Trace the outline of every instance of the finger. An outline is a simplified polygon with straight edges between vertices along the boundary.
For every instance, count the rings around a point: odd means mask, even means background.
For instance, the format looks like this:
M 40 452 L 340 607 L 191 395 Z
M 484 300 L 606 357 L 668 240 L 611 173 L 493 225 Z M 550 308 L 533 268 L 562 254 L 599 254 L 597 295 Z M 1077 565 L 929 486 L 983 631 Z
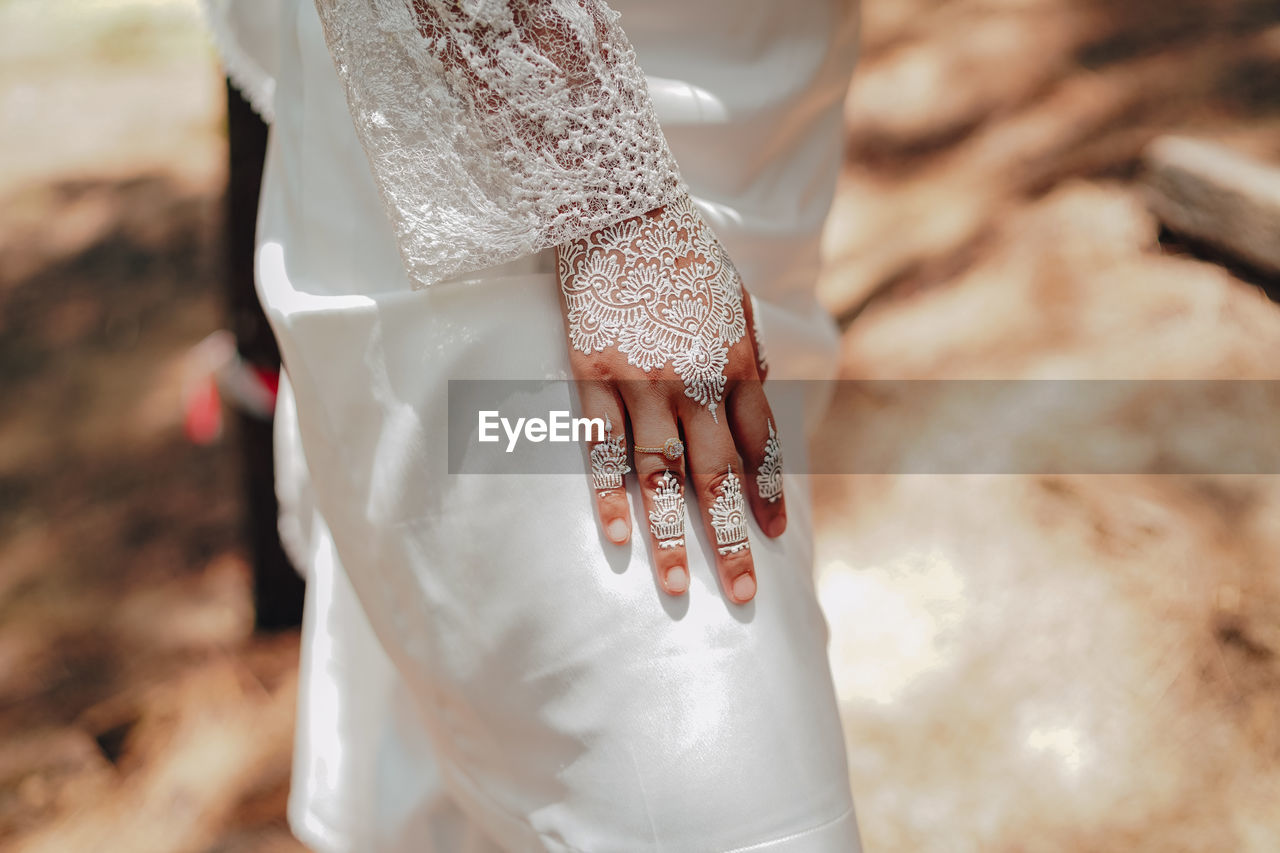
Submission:
M 756 366 L 761 382 L 765 379 L 769 370 L 767 357 L 760 334 L 760 319 L 755 298 L 743 288 L 743 308 L 746 327 L 749 331 L 748 335 L 753 351 Z
M 715 553 L 718 573 L 725 592 L 736 603 L 746 603 L 756 594 L 757 581 L 748 539 L 746 505 L 743 497 L 742 468 L 729 428 L 723 421 L 717 423 L 706 410 L 694 404 L 682 407 L 682 422 L 688 443 L 688 465 L 700 508 L 699 512 Z
M 589 459 L 589 474 L 596 497 L 597 510 L 605 537 L 615 544 L 625 544 L 631 536 L 631 520 L 625 488 L 625 474 L 630 471 L 626 444 L 625 417 L 622 401 L 612 386 L 594 382 L 582 382 L 579 387 L 580 404 L 586 417 L 604 421 L 603 431 L 598 424 L 591 429 Z
M 632 421 L 634 462 L 642 493 L 655 571 L 661 585 L 670 595 L 684 594 L 690 586 L 686 546 L 687 514 L 685 504 L 686 475 L 676 416 L 668 397 L 652 392 L 646 383 L 633 383 L 630 396 L 626 386 L 622 392 Z M 664 449 L 668 452 L 651 452 Z
M 765 534 L 776 538 L 785 531 L 787 522 L 782 478 L 783 468 L 782 450 L 771 409 L 760 380 L 744 380 L 735 383 L 726 405 L 729 426 L 743 460 L 746 474 L 743 488 L 754 515 Z

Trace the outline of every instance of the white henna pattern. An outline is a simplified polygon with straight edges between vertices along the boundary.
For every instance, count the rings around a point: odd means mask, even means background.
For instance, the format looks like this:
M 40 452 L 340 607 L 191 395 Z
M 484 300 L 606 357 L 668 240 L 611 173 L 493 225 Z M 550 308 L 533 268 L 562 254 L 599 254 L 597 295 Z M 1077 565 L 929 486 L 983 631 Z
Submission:
M 763 460 L 756 476 L 756 482 L 760 497 L 770 503 L 774 503 L 782 496 L 782 467 L 783 463 L 781 445 L 771 420 L 768 420 L 769 435 L 765 443 Z
M 757 366 L 759 371 L 762 375 L 768 371 L 768 361 L 760 330 L 760 326 L 758 304 L 752 295 L 747 296 L 751 299 L 752 315 L 752 330 L 757 360 Z
M 628 219 L 558 247 L 558 272 L 566 301 L 570 340 L 574 349 L 588 354 L 614 347 L 626 355 L 628 363 L 646 372 L 671 365 L 684 384 L 686 395 L 708 409 L 714 418 L 725 388 L 729 348 L 746 334 L 740 277 L 712 232 L 685 196 L 655 214 Z
M 710 509 L 711 523 L 715 533 L 719 554 L 725 555 L 748 549 L 745 506 L 738 477 L 730 469 L 725 478 L 717 488 L 715 499 Z
M 668 470 L 664 474 L 655 491 L 653 500 L 654 508 L 649 514 L 652 534 L 662 550 L 684 546 L 685 514 L 685 506 L 681 486 L 677 478 Z
M 613 438 L 611 421 L 606 414 L 605 423 L 605 440 L 591 448 L 590 455 L 590 466 L 593 485 L 603 497 L 608 491 L 622 487 L 622 477 L 631 470 L 626 458 L 625 437 L 621 435 Z

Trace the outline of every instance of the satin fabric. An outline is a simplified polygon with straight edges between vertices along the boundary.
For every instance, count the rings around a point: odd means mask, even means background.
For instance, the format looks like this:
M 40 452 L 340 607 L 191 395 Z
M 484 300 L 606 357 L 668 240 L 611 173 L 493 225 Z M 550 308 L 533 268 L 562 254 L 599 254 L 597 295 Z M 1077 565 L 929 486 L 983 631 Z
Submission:
M 446 380 L 462 378 L 569 378 L 557 284 L 547 253 L 421 291 L 411 290 L 345 104 L 311 2 L 284 0 L 273 130 L 264 181 L 257 263 L 260 294 L 278 337 L 288 373 L 276 420 L 283 532 L 309 573 L 290 824 L 318 851 L 674 851 L 856 851 L 858 844 L 842 735 L 826 655 L 827 630 L 813 588 L 810 508 L 803 479 L 787 476 L 789 531 L 774 541 L 750 525 L 759 596 L 745 608 L 726 601 L 700 524 L 690 523 L 690 592 L 676 600 L 658 590 L 642 527 L 625 548 L 602 539 L 587 474 L 446 473 Z M 852 64 L 853 20 L 844 3 L 636 0 L 615 4 L 647 74 L 660 121 L 695 197 L 756 296 L 761 328 L 775 378 L 821 378 L 833 372 L 837 338 L 813 297 L 820 234 L 840 160 L 841 102 Z M 788 461 L 801 470 L 805 431 L 822 402 L 775 412 Z M 639 494 L 630 483 L 633 517 L 643 519 Z

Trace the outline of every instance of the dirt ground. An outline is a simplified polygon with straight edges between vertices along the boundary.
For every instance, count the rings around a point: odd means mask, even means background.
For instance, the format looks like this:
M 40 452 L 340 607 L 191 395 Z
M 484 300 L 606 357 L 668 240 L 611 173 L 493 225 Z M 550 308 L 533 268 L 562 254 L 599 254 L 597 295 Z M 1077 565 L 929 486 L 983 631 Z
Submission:
M 1280 309 L 1262 293 L 1278 282 L 1187 248 L 1159 228 L 1142 201 L 1140 151 L 1164 132 L 1205 136 L 1280 162 L 1280 3 L 1273 0 L 866 0 L 864 59 L 848 99 L 848 163 L 827 232 L 830 268 L 821 293 L 844 329 L 843 376 L 886 383 L 840 396 L 816 447 L 857 476 L 819 477 L 819 579 L 864 841 L 869 851 L 1280 851 L 1280 480 L 1216 465 L 1259 437 L 1280 407 L 1268 384 L 1256 385 L 1259 398 L 1206 426 L 1177 410 L 1190 427 L 1171 447 L 1153 443 L 1153 412 L 1169 404 L 1151 382 L 1117 395 L 1102 383 L 1046 384 L 1033 417 L 994 420 L 977 450 L 945 451 L 973 412 L 903 390 L 910 379 L 1280 379 Z M 296 635 L 253 635 L 233 440 L 198 448 L 183 439 L 180 405 L 189 348 L 223 323 L 217 279 L 225 142 L 221 80 L 188 2 L 0 0 L 0 510 L 0 847 L 29 851 L 298 851 L 283 822 L 295 688 Z M 1001 452 L 1031 446 L 1039 459 L 1070 459 L 1077 424 L 1106 424 L 1117 473 L 1010 473 Z

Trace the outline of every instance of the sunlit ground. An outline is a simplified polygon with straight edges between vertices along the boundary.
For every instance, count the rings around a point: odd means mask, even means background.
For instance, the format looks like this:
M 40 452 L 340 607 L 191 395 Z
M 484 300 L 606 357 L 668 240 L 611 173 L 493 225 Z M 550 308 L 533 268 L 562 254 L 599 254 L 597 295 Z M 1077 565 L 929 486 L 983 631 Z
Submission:
M 1071 474 L 866 476 L 821 479 L 820 592 L 832 625 L 832 664 L 845 716 L 854 785 L 866 840 L 872 850 L 1280 850 L 1280 574 L 1280 489 L 1274 477 Z M 846 321 L 844 374 L 856 379 L 983 378 L 1275 378 L 1280 372 L 1280 313 L 1254 285 L 1165 243 L 1136 186 L 1141 148 L 1162 131 L 1202 135 L 1280 160 L 1280 4 L 1043 2 L 870 3 L 867 54 L 849 102 L 850 162 L 829 231 L 828 303 Z M 1151 435 L 1156 399 L 1074 390 L 1048 383 L 1027 419 L 993 418 L 992 464 L 1005 460 L 1001 447 L 1040 445 L 1035 460 L 1070 458 L 1071 424 L 1106 424 L 1119 468 L 1135 472 L 1211 467 L 1275 422 L 1277 402 L 1267 398 L 1254 419 L 1185 430 L 1171 447 L 1156 447 Z M 910 408 L 919 398 L 847 400 L 826 427 L 819 446 L 845 460 L 885 453 L 885 434 L 900 436 L 900 462 L 947 458 L 946 442 L 973 426 L 949 407 Z
M 26 850 L 298 851 L 283 824 L 297 639 L 252 637 L 231 447 L 193 448 L 182 439 L 178 406 L 189 347 L 220 325 L 215 239 L 224 169 L 221 82 L 188 3 L 3 0 L 0 10 L 0 400 L 0 577 L 0 845 Z M 870 851 L 1280 850 L 1280 488 L 1273 477 L 1066 474 L 876 474 L 819 478 L 819 591 L 832 628 L 831 652 L 864 839 Z M 829 229 L 825 300 L 844 325 L 843 375 L 850 378 L 1274 378 L 1280 371 L 1280 315 L 1251 274 L 1200 260 L 1161 236 L 1137 189 L 1139 152 L 1159 132 L 1204 134 L 1262 156 L 1280 157 L 1280 2 L 869 0 L 863 64 L 848 105 L 849 162 Z M 889 396 L 840 400 L 817 445 L 855 467 L 860 454 L 929 454 L 952 437 L 955 412 Z M 1157 470 L 1144 407 L 1102 394 L 1044 402 L 1037 421 L 1002 423 L 1011 446 L 1041 437 L 1036 423 L 1106 422 L 1135 472 Z M 1211 459 L 1238 444 L 1246 424 L 1199 432 L 1171 458 Z M 1042 452 L 1067 453 L 1070 432 L 1053 431 Z

